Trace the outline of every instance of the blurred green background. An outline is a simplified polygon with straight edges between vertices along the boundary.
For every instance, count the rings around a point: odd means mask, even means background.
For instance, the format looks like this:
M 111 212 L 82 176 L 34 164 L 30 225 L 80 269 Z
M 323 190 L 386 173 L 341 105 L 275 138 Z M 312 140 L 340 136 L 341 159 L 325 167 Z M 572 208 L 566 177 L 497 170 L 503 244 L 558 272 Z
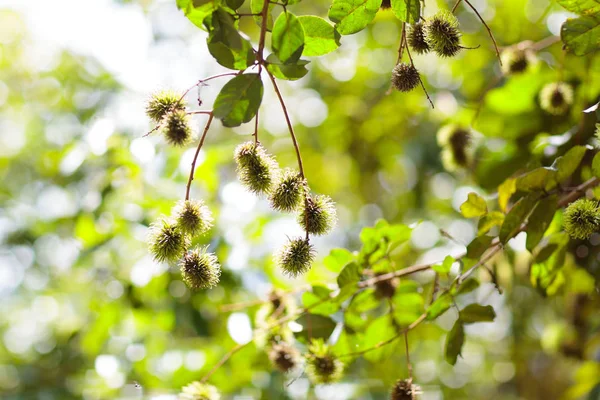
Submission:
M 70 0 L 42 1 L 3 0 L 0 4 L 0 393 L 2 399 L 57 399 L 174 398 L 180 387 L 203 376 L 233 345 L 250 341 L 256 306 L 230 313 L 219 310 L 224 304 L 265 299 L 271 289 L 332 282 L 335 277 L 321 261 L 335 247 L 357 248 L 360 230 L 381 218 L 398 223 L 417 223 L 404 264 L 434 261 L 460 252 L 476 233 L 476 226 L 457 211 L 469 191 L 492 192 L 503 179 L 526 165 L 543 164 L 563 150 L 547 138 L 561 135 L 582 120 L 580 111 L 600 93 L 600 55 L 565 58 L 558 43 L 540 50 L 540 64 L 525 76 L 503 79 L 485 29 L 466 7 L 458 11 L 465 46 L 481 48 L 464 51 L 455 59 L 440 59 L 432 55 L 414 57 L 437 108 L 431 110 L 422 91 L 386 95 L 400 37 L 400 25 L 390 11 L 381 11 L 367 30 L 343 38 L 340 49 L 309 64 L 310 74 L 300 81 L 280 84 L 297 132 L 311 189 L 331 196 L 338 205 L 339 224 L 333 234 L 315 240 L 319 260 L 305 278 L 288 279 L 274 268 L 271 254 L 290 236 L 301 234 L 294 217 L 271 212 L 265 199 L 256 199 L 237 182 L 232 155 L 236 145 L 251 138 L 253 124 L 227 130 L 215 123 L 201 152 L 192 194 L 207 201 L 217 220 L 210 236 L 201 240 L 217 252 L 224 269 L 219 287 L 193 294 L 182 283 L 177 267 L 153 262 L 145 247 L 146 227 L 183 197 L 195 144 L 183 150 L 168 147 L 158 135 L 142 137 L 151 128 L 143 109 L 150 92 L 167 87 L 183 91 L 201 78 L 223 71 L 206 51 L 205 33 L 193 26 L 171 0 Z M 410 336 L 415 379 L 423 388 L 422 400 L 463 399 L 600 399 L 600 390 L 589 393 L 600 381 L 600 320 L 596 287 L 588 279 L 556 297 L 543 298 L 529 284 L 523 236 L 511 241 L 512 250 L 497 263 L 503 295 L 486 282 L 467 298 L 496 307 L 496 322 L 469 326 L 463 357 L 454 368 L 443 361 L 443 343 L 456 315 L 447 315 L 418 329 Z M 353 364 L 340 384 L 311 388 L 304 375 L 293 381 L 272 370 L 266 356 L 251 344 L 235 356 L 210 379 L 230 399 L 387 399 L 390 384 L 407 373 L 401 343 L 386 360 L 373 364 L 360 360 Z M 568 13 L 546 0 L 472 0 L 503 47 L 526 40 L 538 41 L 557 34 Z M 480 107 L 474 128 L 487 140 L 478 168 L 451 174 L 443 170 L 434 134 L 446 122 L 469 124 Z M 295 157 L 283 116 L 267 81 L 259 138 L 283 166 L 295 166 Z M 556 79 L 559 71 L 576 86 L 578 103 L 568 119 L 543 118 L 535 97 L 541 86 Z M 328 1 L 305 1 L 293 7 L 294 13 L 327 16 Z M 224 82 L 213 81 L 199 93 L 209 106 Z M 591 275 L 598 274 L 597 248 L 583 262 Z M 443 1 L 426 1 L 425 16 L 452 5 Z M 255 41 L 259 29 L 250 18 L 240 25 Z M 585 344 L 576 338 L 582 323 L 592 334 Z M 585 143 L 593 133 L 593 120 L 577 139 Z M 425 274 L 414 279 L 425 284 L 432 278 Z M 194 89 L 187 98 L 193 105 L 198 95 Z M 201 128 L 205 121 L 200 115 L 193 123 Z

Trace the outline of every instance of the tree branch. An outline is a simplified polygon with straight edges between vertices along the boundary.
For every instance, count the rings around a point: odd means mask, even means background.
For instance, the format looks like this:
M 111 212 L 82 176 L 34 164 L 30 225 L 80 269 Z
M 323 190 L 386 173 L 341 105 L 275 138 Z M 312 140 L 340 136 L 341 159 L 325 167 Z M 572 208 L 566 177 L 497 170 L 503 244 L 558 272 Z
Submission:
M 212 111 L 211 111 L 203 132 L 192 162 L 191 167 L 190 173 L 188 181 L 186 188 L 186 193 L 185 200 L 189 200 L 190 194 L 191 185 L 194 178 L 195 167 L 199 153 L 202 147 L 208 131 L 212 122 L 214 115 Z

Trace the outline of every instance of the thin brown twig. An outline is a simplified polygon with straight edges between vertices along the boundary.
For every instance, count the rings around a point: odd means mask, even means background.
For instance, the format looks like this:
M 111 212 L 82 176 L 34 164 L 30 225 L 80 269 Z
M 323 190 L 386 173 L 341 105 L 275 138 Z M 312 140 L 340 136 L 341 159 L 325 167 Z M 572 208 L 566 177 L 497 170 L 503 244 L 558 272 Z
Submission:
M 454 13 L 462 1 L 463 0 L 457 0 L 451 11 L 454 15 Z
M 194 178 L 195 168 L 199 153 L 202 147 L 211 124 L 214 116 L 213 112 L 211 111 L 207 122 L 205 126 L 204 130 L 197 148 L 192 162 L 191 167 L 190 173 L 188 181 L 186 188 L 186 193 L 185 200 L 189 200 L 190 194 L 191 185 Z
M 261 27 L 259 39 L 259 44 L 257 54 L 257 61 L 261 66 L 264 61 L 263 54 L 265 45 L 265 41 L 267 28 L 269 7 L 269 0 L 264 0 L 260 15 L 261 15 Z
M 491 30 L 488 25 L 482 17 L 477 10 L 469 1 L 470 0 L 464 0 L 464 1 L 474 12 L 480 20 L 486 29 L 493 43 L 499 63 L 502 65 L 499 48 Z
M 432 100 L 429 95 L 421 78 L 420 73 L 419 76 L 419 81 L 422 88 L 432 108 L 435 108 Z M 410 51 L 408 46 L 405 46 L 408 56 L 412 66 L 416 68 L 413 61 Z M 406 34 L 403 30 L 403 36 L 406 41 Z
M 408 335 L 408 331 L 405 331 L 404 333 L 405 345 L 405 349 L 407 362 L 407 366 L 409 375 L 409 379 L 412 381 L 413 376 L 412 365 L 410 359 L 409 348 Z
M 236 353 L 253 341 L 248 341 L 247 343 L 239 344 L 237 345 L 233 348 L 220 359 L 220 361 L 199 381 L 202 383 L 206 382 L 219 368 L 223 365 Z

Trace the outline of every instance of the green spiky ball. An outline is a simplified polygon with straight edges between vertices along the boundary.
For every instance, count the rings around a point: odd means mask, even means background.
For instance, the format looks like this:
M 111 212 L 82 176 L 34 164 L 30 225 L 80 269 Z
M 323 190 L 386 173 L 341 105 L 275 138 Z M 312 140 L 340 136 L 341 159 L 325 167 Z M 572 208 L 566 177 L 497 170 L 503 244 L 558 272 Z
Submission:
M 460 41 L 460 34 L 458 21 L 454 15 L 447 11 L 440 11 L 425 23 L 425 36 L 428 46 L 441 57 L 453 57 L 461 50 Z
M 573 99 L 574 95 L 572 87 L 568 84 L 563 82 L 554 82 L 544 86 L 540 92 L 539 99 L 541 108 L 548 113 L 554 115 L 561 115 L 567 112 L 573 103 Z
M 503 50 L 500 57 L 502 62 L 502 71 L 504 75 L 516 75 L 525 72 L 536 60 L 535 54 L 530 50 L 512 46 Z
M 205 247 L 187 252 L 180 262 L 180 267 L 182 275 L 182 279 L 188 287 L 195 290 L 211 288 L 217 285 L 219 282 L 221 271 L 219 263 L 215 254 L 207 252 Z
M 410 47 L 416 54 L 424 54 L 430 51 L 430 47 L 426 40 L 424 24 L 420 22 L 413 24 L 408 28 L 407 35 L 407 40 Z
M 328 233 L 334 228 L 336 221 L 336 211 L 334 203 L 328 196 L 322 195 L 315 196 L 308 196 L 306 200 L 305 205 L 298 217 L 298 222 L 303 228 L 303 229 L 311 234 L 318 235 L 323 235 Z
M 289 242 L 285 244 L 275 256 L 275 261 L 278 267 L 282 269 L 284 274 L 293 277 L 306 273 L 310 268 L 315 256 L 315 253 L 312 245 L 306 239 L 298 237 L 298 238 L 289 239 Z
M 235 150 L 234 156 L 237 166 L 238 177 L 243 185 L 249 190 L 257 194 L 268 193 L 270 192 L 277 178 L 279 169 L 278 165 L 274 158 L 266 151 L 262 145 L 252 142 L 248 142 L 238 146 Z
M 565 210 L 563 218 L 563 222 L 565 230 L 571 238 L 584 240 L 589 238 L 594 232 L 600 232 L 600 209 L 597 201 L 583 198 L 571 203 Z
M 420 386 L 413 384 L 411 379 L 399 379 L 394 385 L 391 392 L 391 400 L 413 400 L 417 398 L 417 395 L 421 393 Z
M 286 342 L 280 342 L 272 346 L 268 353 L 268 357 L 275 368 L 284 373 L 288 373 L 296 369 L 300 362 L 300 354 L 296 348 L 292 345 Z
M 189 116 L 183 111 L 180 110 L 171 112 L 166 115 L 162 129 L 165 138 L 168 143 L 174 146 L 183 146 L 189 143 L 192 137 L 192 130 L 190 125 Z
M 472 133 L 467 129 L 457 125 L 452 124 L 441 127 L 437 134 L 437 142 L 443 148 L 441 154 L 442 162 L 446 170 L 453 171 L 459 168 L 463 168 L 468 167 L 471 163 L 473 158 Z
M 392 75 L 391 80 L 393 87 L 397 90 L 403 92 L 408 92 L 412 90 L 418 86 L 420 81 L 420 76 L 418 70 L 412 65 L 408 63 L 398 63 L 392 71 Z
M 214 221 L 210 209 L 206 206 L 202 200 L 182 200 L 177 203 L 172 212 L 174 218 L 180 230 L 186 234 L 192 235 L 192 236 L 204 234 L 212 227 Z
M 288 212 L 296 210 L 303 200 L 306 187 L 306 181 L 296 171 L 289 169 L 285 169 L 282 173 L 278 181 L 271 192 L 269 197 L 270 203 L 272 208 L 279 211 Z
M 185 252 L 189 245 L 189 241 L 186 236 L 179 228 L 176 222 L 170 219 L 163 218 L 157 222 L 153 223 L 150 227 L 148 236 L 149 250 L 155 260 L 159 262 L 173 262 L 180 258 Z
M 185 104 L 181 97 L 181 95 L 171 90 L 164 90 L 152 94 L 146 106 L 146 112 L 147 116 L 157 123 L 161 122 L 168 113 L 172 111 L 185 111 Z
M 343 374 L 344 365 L 342 361 L 337 358 L 332 352 L 330 347 L 321 340 L 313 340 L 309 346 L 309 351 L 306 357 L 307 366 L 306 371 L 309 378 L 314 384 L 328 384 L 340 380 Z
M 220 400 L 221 396 L 217 388 L 211 385 L 195 381 L 183 387 L 181 392 L 178 397 L 179 400 Z

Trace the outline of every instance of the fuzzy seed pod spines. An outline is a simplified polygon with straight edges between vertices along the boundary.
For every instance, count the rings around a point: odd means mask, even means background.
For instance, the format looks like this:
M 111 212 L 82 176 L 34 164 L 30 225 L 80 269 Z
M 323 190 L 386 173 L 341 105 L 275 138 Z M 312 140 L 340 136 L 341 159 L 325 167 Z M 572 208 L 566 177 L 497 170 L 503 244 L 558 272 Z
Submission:
M 288 373 L 296 369 L 300 363 L 301 356 L 297 349 L 289 343 L 285 342 L 280 342 L 272 346 L 268 353 L 268 356 L 272 364 L 280 371 L 284 373 Z
M 458 125 L 452 124 L 441 127 L 437 134 L 437 143 L 443 148 L 441 154 L 442 162 L 446 170 L 453 171 L 459 168 L 464 168 L 470 166 L 473 159 L 474 148 L 472 144 L 473 140 L 473 135 L 469 130 Z
M 320 339 L 317 340 L 313 339 L 310 344 L 308 350 L 309 351 L 306 357 L 307 365 L 306 371 L 309 378 L 314 384 L 328 384 L 340 380 L 343 374 L 344 365 L 342 361 L 337 358 L 332 352 L 329 346 Z
M 382 2 L 380 8 L 385 10 L 391 8 L 391 0 L 382 0 Z
M 516 75 L 525 72 L 530 66 L 536 62 L 536 57 L 533 51 L 527 48 L 522 48 L 518 46 L 512 46 L 503 50 L 501 54 L 502 68 L 503 75 Z
M 282 173 L 278 181 L 271 192 L 269 198 L 271 207 L 276 210 L 286 212 L 291 212 L 296 210 L 303 201 L 304 196 L 307 189 L 305 179 L 302 178 L 298 172 L 290 169 L 286 169 Z
M 573 103 L 574 94 L 571 85 L 563 82 L 554 82 L 544 86 L 540 92 L 539 99 L 541 108 L 546 112 L 553 115 L 561 115 L 567 112 Z
M 430 51 L 430 47 L 426 40 L 424 24 L 420 22 L 410 25 L 407 34 L 407 40 L 410 47 L 416 54 L 424 54 Z
M 173 146 L 183 146 L 189 143 L 192 137 L 192 131 L 189 120 L 189 116 L 182 110 L 170 112 L 166 115 L 162 129 L 162 131 L 165 136 L 166 141 Z
M 195 381 L 183 387 L 181 392 L 178 397 L 179 400 L 220 400 L 221 396 L 217 388 L 211 385 Z
M 273 156 L 268 153 L 262 145 L 251 142 L 247 142 L 238 146 L 233 154 L 237 165 L 238 178 L 245 187 L 252 192 L 258 194 L 269 193 L 277 179 L 279 167 Z
M 211 288 L 215 286 L 219 283 L 221 272 L 220 264 L 215 254 L 207 252 L 207 247 L 201 248 L 189 251 L 184 255 L 180 262 L 180 267 L 183 280 L 189 288 L 194 290 Z
M 456 18 L 453 14 L 447 11 L 440 11 L 425 23 L 425 35 L 426 41 L 430 48 L 437 54 L 442 57 L 453 57 L 461 50 L 460 41 L 460 33 L 458 20 Z
M 388 279 L 379 281 L 375 283 L 375 293 L 376 297 L 381 299 L 384 298 L 388 298 L 388 299 L 393 297 L 396 291 L 396 289 L 400 282 L 398 278 L 394 278 L 392 279 Z M 377 275 L 383 275 L 382 273 Z
M 584 240 L 589 238 L 594 232 L 600 232 L 600 210 L 598 201 L 582 198 L 570 203 L 564 212 L 563 221 L 565 230 L 571 238 Z
M 412 90 L 418 86 L 420 81 L 420 76 L 418 70 L 412 65 L 408 63 L 398 63 L 392 71 L 392 75 L 391 80 L 393 87 L 397 90 L 403 92 L 408 92 Z
M 149 250 L 155 261 L 162 262 L 173 262 L 180 258 L 185 252 L 189 245 L 189 241 L 185 234 L 180 230 L 175 221 L 166 218 L 162 218 L 150 226 L 148 234 L 148 242 Z
M 181 231 L 192 236 L 204 234 L 212 227 L 214 221 L 210 209 L 206 206 L 202 200 L 182 200 L 177 203 L 173 210 L 173 217 L 176 221 L 178 226 Z
M 176 111 L 185 111 L 185 104 L 180 95 L 173 91 L 169 90 L 163 90 L 152 94 L 146 106 L 146 112 L 147 116 L 157 123 L 160 123 L 169 112 Z
M 281 268 L 284 274 L 293 277 L 306 273 L 310 269 L 315 257 L 315 252 L 313 247 L 307 239 L 300 237 L 289 239 L 289 240 L 279 251 L 276 255 L 275 258 L 276 265 Z
M 391 396 L 391 400 L 413 400 L 417 398 L 417 395 L 421 393 L 420 386 L 413 384 L 411 379 L 399 379 L 394 385 L 392 389 Z
M 303 228 L 303 229 L 311 234 L 318 235 L 323 235 L 328 233 L 334 228 L 337 218 L 335 205 L 329 197 L 324 195 L 318 195 L 314 196 L 308 196 L 304 206 L 298 217 L 298 222 Z

